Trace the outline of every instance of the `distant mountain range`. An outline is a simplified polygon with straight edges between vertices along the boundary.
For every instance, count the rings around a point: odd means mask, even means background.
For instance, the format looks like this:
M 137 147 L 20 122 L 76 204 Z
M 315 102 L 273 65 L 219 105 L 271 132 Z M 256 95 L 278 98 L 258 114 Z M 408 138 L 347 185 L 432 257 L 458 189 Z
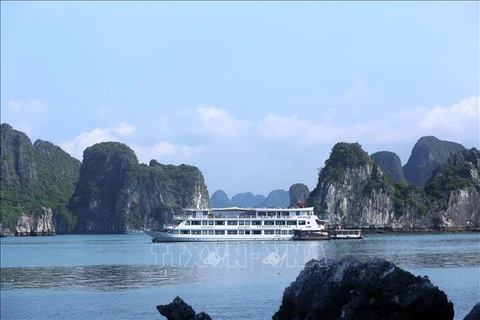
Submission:
M 309 191 L 308 186 L 298 183 L 291 186 L 288 192 L 282 189 L 277 189 L 270 192 L 267 197 L 260 195 L 254 195 L 250 192 L 239 193 L 234 195 L 231 200 L 223 190 L 218 190 L 213 193 L 210 199 L 211 208 L 236 207 L 262 207 L 283 208 L 295 206 L 299 202 L 304 202 L 308 199 Z

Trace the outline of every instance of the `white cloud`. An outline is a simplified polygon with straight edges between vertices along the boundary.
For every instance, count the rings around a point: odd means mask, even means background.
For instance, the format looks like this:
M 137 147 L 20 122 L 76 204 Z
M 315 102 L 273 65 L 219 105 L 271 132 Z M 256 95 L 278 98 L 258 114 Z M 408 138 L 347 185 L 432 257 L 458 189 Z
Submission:
M 227 110 L 222 109 L 210 106 L 201 106 L 197 108 L 197 118 L 200 122 L 201 126 L 200 130 L 209 134 L 219 137 L 230 137 L 239 136 L 247 132 L 252 126 L 251 122 L 238 119 L 230 114 Z
M 275 140 L 302 146 L 310 145 L 331 144 L 341 141 L 353 141 L 375 143 L 396 143 L 413 142 L 422 136 L 431 135 L 450 140 L 467 141 L 474 139 L 478 142 L 479 128 L 479 97 L 472 97 L 448 107 L 440 106 L 431 108 L 423 107 L 401 110 L 394 114 L 379 120 L 353 122 L 348 125 L 333 123 L 331 117 L 326 117 L 323 123 L 314 123 L 300 118 L 296 115 L 290 116 L 283 116 L 275 114 L 270 114 L 258 124 L 261 135 L 268 140 Z
M 14 127 L 14 128 L 23 132 L 30 136 L 35 132 L 34 128 L 45 124 L 47 112 L 47 103 L 41 99 L 36 98 L 27 101 L 19 100 L 9 100 L 7 109 L 3 110 L 2 121 L 8 123 Z
M 135 131 L 135 127 L 126 123 L 122 122 L 113 127 L 101 128 L 96 128 L 91 131 L 82 133 L 70 140 L 65 141 L 60 144 L 61 148 L 73 156 L 81 160 L 83 156 L 83 151 L 87 148 L 97 143 L 111 141 L 125 142 L 125 138 L 132 135 Z M 140 162 L 147 163 L 152 159 L 156 159 L 160 162 L 174 162 L 187 161 L 194 155 L 204 150 L 201 146 L 194 147 L 183 145 L 178 145 L 167 142 L 162 142 L 147 146 L 132 144 L 128 144 L 134 151 Z
M 78 135 L 72 139 L 64 142 L 60 144 L 60 147 L 71 155 L 81 160 L 83 155 L 83 151 L 87 148 L 97 143 L 109 141 L 119 141 L 120 136 L 125 136 L 130 134 L 134 132 L 135 128 L 125 123 L 121 123 L 114 127 L 100 128 L 96 128 L 89 132 L 84 132 Z
M 121 136 L 124 136 L 132 134 L 135 130 L 135 127 L 132 126 L 122 122 L 117 126 L 118 127 L 112 128 L 112 131 Z
M 135 152 L 140 162 L 147 163 L 152 159 L 154 159 L 162 163 L 180 162 L 189 160 L 193 155 L 199 153 L 204 149 L 201 147 L 192 147 L 185 145 L 177 145 L 167 142 L 162 142 L 156 144 L 152 146 L 146 146 L 132 145 L 131 147 Z

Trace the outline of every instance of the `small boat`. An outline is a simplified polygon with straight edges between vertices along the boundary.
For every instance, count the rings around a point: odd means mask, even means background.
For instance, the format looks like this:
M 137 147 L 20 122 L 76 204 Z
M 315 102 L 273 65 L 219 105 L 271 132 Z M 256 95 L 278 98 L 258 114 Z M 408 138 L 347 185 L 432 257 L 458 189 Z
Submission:
M 293 240 L 330 240 L 330 236 L 328 231 L 326 230 L 294 230 Z
M 316 229 L 294 229 L 293 240 L 330 240 L 330 235 L 328 231 L 328 221 L 324 220 L 317 220 L 317 224 L 318 228 Z
M 332 236 L 331 234 L 331 239 L 362 239 L 363 237 L 361 233 L 361 229 L 334 229 Z

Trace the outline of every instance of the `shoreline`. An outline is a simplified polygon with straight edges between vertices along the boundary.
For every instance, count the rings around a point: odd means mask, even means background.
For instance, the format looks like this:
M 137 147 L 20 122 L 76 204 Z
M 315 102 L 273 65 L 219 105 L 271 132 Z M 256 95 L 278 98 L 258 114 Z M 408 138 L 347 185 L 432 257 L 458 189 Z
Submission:
M 466 228 L 455 228 L 433 229 L 426 228 L 416 229 L 393 229 L 388 227 L 386 228 L 344 228 L 347 229 L 361 229 L 363 235 L 392 235 L 433 234 L 448 234 L 467 233 L 471 234 L 480 233 L 480 227 Z M 8 233 L 4 233 L 0 236 L 3 238 L 8 237 L 51 237 L 57 235 L 123 235 L 131 235 L 133 234 L 117 233 L 57 233 L 54 235 L 50 234 L 40 235 L 17 235 Z M 330 232 L 334 231 L 334 229 L 331 229 Z
M 362 229 L 362 234 L 367 235 L 390 235 L 413 234 L 445 234 L 468 233 L 480 233 L 480 226 L 475 228 L 456 228 L 434 229 L 423 228 L 419 229 L 400 229 L 402 230 L 396 229 L 392 230 L 391 228 L 379 229 Z

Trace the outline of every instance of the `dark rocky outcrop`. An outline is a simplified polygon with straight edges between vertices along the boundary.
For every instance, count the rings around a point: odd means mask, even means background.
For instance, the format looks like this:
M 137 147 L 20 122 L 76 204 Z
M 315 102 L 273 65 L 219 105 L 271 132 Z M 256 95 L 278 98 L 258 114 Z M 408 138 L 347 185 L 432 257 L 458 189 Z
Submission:
M 468 316 L 465 316 L 464 320 L 479 320 L 480 318 L 480 302 L 478 303 L 477 303 L 467 315 Z
M 448 161 L 437 168 L 434 172 L 433 178 L 425 187 L 425 194 L 432 200 L 430 204 L 431 210 L 439 213 L 435 218 L 434 222 L 438 228 L 445 228 L 463 226 L 480 226 L 480 150 L 473 148 L 472 149 L 452 154 Z
M 167 318 L 167 320 L 211 320 L 211 317 L 207 314 L 203 312 L 196 314 L 192 307 L 185 303 L 181 298 L 177 296 L 170 304 L 166 305 L 159 305 L 156 307 L 160 314 Z
M 42 208 L 40 209 L 33 210 L 27 214 L 22 214 L 19 219 L 15 232 L 16 236 L 47 236 L 55 235 L 55 228 L 53 222 L 53 214 L 51 208 Z
M 62 226 L 56 228 L 58 233 L 68 232 L 73 222 L 72 216 L 66 208 L 69 199 L 73 193 L 79 174 L 80 162 L 58 147 L 49 142 L 37 140 L 33 145 L 27 135 L 22 132 L 15 130 L 8 124 L 2 124 L 0 130 L 1 141 L 0 146 L 1 187 L 2 191 L 0 198 L 1 219 L 4 226 L 13 230 L 17 227 L 18 219 L 22 214 L 45 207 L 52 209 L 54 220 L 61 222 Z
M 194 166 L 182 165 L 178 166 L 161 164 L 153 159 L 149 165 L 139 164 L 136 155 L 127 145 L 116 142 L 103 142 L 87 148 L 84 152 L 79 181 L 70 202 L 70 209 L 78 216 L 77 231 L 84 233 L 121 233 L 131 229 L 140 229 L 145 228 L 158 229 L 162 227 L 164 222 L 171 220 L 173 213 L 179 213 L 184 208 L 209 208 L 209 197 L 202 173 Z
M 265 207 L 281 208 L 285 208 L 289 206 L 290 202 L 289 193 L 286 191 L 282 189 L 278 189 L 270 192 L 266 198 L 265 203 Z
M 423 187 L 432 177 L 434 170 L 441 164 L 447 161 L 451 154 L 458 152 L 464 151 L 465 149 L 462 145 L 454 142 L 439 140 L 438 138 L 431 136 L 427 136 L 419 139 L 413 148 L 410 158 L 403 168 L 404 175 L 408 182 L 418 187 Z
M 453 154 L 448 162 L 435 170 L 431 181 L 424 189 L 387 179 L 381 167 L 364 151 L 358 143 L 338 143 L 333 147 L 330 157 L 320 171 L 317 186 L 311 193 L 307 203 L 315 207 L 316 214 L 334 224 L 351 227 L 376 228 L 389 228 L 394 230 L 443 229 L 461 230 L 480 227 L 480 178 L 480 152 L 474 148 Z
M 310 193 L 309 189 L 308 188 L 305 184 L 299 183 L 297 183 L 292 185 L 289 189 L 289 193 L 290 207 L 295 207 L 298 203 L 303 202 L 304 204 L 307 200 Z
M 210 206 L 213 208 L 220 208 L 231 207 L 232 203 L 227 194 L 222 190 L 217 190 L 211 195 L 210 202 Z
M 382 259 L 373 259 L 363 263 L 352 257 L 346 257 L 336 261 L 329 261 L 327 265 L 319 261 L 311 260 L 297 278 L 284 292 L 282 303 L 279 309 L 272 318 L 277 320 L 288 319 L 430 319 L 453 319 L 454 314 L 453 303 L 449 301 L 446 295 L 429 281 L 427 277 L 417 277 Z
M 382 151 L 371 154 L 371 158 L 379 164 L 382 169 L 389 177 L 395 181 L 400 182 L 405 182 L 406 180 L 404 176 L 402 165 L 399 156 L 395 153 L 387 151 Z

